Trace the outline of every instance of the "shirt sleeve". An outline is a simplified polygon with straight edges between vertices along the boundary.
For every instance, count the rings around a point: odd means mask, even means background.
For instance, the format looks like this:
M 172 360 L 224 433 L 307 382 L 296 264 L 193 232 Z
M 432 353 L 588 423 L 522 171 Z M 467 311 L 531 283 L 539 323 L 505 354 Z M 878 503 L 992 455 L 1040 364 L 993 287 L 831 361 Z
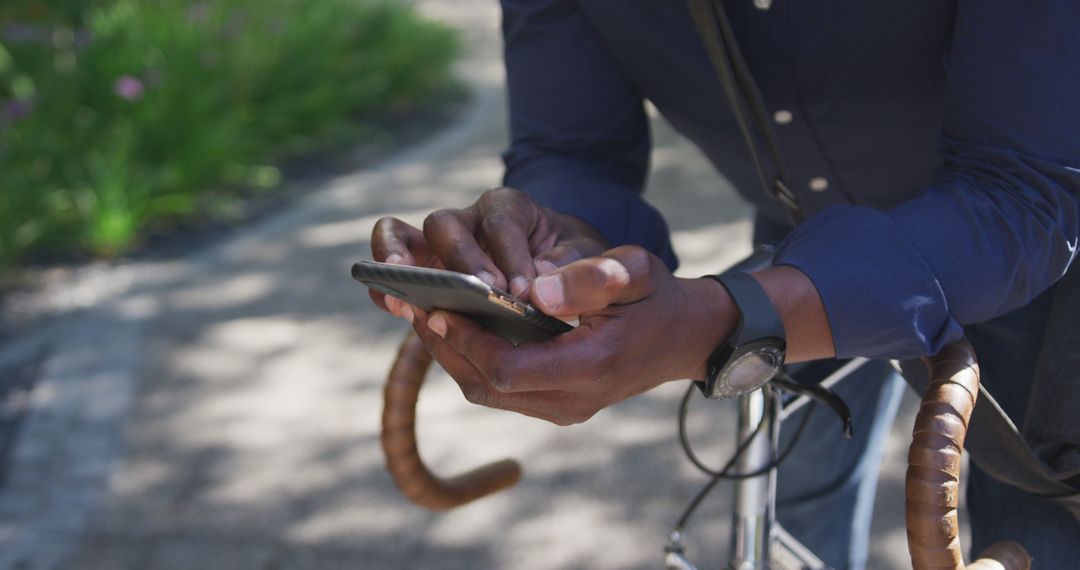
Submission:
M 612 247 L 636 243 L 659 255 L 672 270 L 677 264 L 664 217 L 641 197 L 648 166 L 650 138 L 641 95 L 572 0 L 503 0 L 503 34 L 509 98 L 510 146 L 503 156 L 506 168 L 503 184 L 524 191 L 543 206 L 584 219 L 600 232 Z
M 810 276 L 823 298 L 839 356 L 906 357 L 932 354 L 961 335 L 963 326 L 988 320 L 1028 303 L 1062 277 L 1075 257 L 1080 229 L 1080 31 L 1080 4 L 1072 0 L 987 0 L 959 3 L 955 33 L 945 59 L 947 75 L 942 143 L 942 165 L 924 193 L 887 213 L 854 206 L 831 207 L 803 224 L 780 246 L 776 263 L 794 266 Z

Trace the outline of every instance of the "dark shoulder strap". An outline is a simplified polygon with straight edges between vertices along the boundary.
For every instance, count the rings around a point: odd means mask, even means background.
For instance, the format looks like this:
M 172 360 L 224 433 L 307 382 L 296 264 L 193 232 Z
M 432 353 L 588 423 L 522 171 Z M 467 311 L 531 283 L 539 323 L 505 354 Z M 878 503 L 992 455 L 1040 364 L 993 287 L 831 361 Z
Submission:
M 748 148 L 766 194 L 782 203 L 790 213 L 795 224 L 803 219 L 803 213 L 797 198 L 787 184 L 787 170 L 776 135 L 771 126 L 761 93 L 751 74 L 739 47 L 732 28 L 720 0 L 688 0 L 690 12 L 708 55 L 715 68 L 741 133 Z M 761 158 L 754 132 L 755 127 L 764 140 L 776 171 L 774 176 L 769 175 Z

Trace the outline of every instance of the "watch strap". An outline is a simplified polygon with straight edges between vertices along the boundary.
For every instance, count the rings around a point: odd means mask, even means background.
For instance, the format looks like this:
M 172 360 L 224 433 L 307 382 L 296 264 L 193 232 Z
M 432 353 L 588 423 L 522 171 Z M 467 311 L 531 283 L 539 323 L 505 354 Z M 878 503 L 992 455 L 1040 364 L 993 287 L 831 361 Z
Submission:
M 719 275 L 706 275 L 705 277 L 718 281 L 728 292 L 740 312 L 739 324 L 729 343 L 738 346 L 763 338 L 777 338 L 786 341 L 784 325 L 774 305 L 759 282 L 749 273 L 736 272 Z

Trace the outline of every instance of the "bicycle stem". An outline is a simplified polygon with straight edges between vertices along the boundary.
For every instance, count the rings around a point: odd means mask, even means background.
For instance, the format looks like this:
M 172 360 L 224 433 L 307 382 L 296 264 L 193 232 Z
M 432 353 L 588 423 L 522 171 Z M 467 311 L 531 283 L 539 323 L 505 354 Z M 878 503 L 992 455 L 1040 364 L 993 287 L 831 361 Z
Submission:
M 732 549 L 728 566 L 734 570 L 755 570 L 768 568 L 771 559 L 772 529 L 775 519 L 775 512 L 770 498 L 775 496 L 776 472 L 775 468 L 760 476 L 742 481 L 734 486 L 734 506 L 732 524 Z M 754 438 L 737 462 L 737 471 L 741 473 L 751 473 L 768 466 L 776 455 L 779 432 L 776 420 L 780 403 L 779 398 L 770 398 L 765 391 L 773 389 L 768 387 L 739 398 L 737 441 Z M 759 424 L 764 428 L 759 431 Z

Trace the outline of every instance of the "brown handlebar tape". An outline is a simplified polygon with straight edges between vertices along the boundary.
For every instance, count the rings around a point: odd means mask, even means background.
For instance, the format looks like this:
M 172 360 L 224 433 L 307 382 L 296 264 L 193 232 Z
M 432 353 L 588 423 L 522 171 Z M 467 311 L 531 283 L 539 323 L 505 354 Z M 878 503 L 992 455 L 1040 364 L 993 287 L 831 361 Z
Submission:
M 415 411 L 419 393 L 432 359 L 417 336 L 410 332 L 402 343 L 385 385 L 381 440 L 387 468 L 400 491 L 413 502 L 430 510 L 445 511 L 514 485 L 521 478 L 521 468 L 517 462 L 507 459 L 488 464 L 454 477 L 441 478 L 433 474 L 422 461 L 417 446 L 415 428 Z
M 944 348 L 937 356 L 927 359 L 930 380 L 916 419 L 909 454 L 906 481 L 906 513 L 909 550 L 914 570 L 945 568 L 959 570 L 965 569 L 958 534 L 957 510 L 959 499 L 960 460 L 969 420 L 978 394 L 979 380 L 978 364 L 972 347 L 965 340 Z M 1022 546 L 1014 542 L 1004 541 L 993 545 L 984 552 L 981 558 L 966 568 L 970 570 L 1029 570 L 1032 560 Z

